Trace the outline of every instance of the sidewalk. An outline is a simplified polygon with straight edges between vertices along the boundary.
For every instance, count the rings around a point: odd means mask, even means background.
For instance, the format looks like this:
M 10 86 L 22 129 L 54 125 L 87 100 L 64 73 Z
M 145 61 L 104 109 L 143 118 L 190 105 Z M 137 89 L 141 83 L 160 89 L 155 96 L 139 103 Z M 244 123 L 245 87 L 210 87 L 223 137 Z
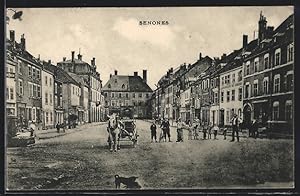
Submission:
M 76 128 L 69 129 L 65 129 L 65 132 L 63 132 L 63 129 L 60 129 L 60 131 L 58 134 L 56 128 L 44 130 L 39 130 L 35 131 L 37 141 L 38 140 L 40 140 L 53 138 L 62 136 L 73 133 L 74 132 L 80 131 L 84 130 L 84 128 L 93 126 L 97 126 L 108 123 L 106 122 L 94 122 L 92 123 L 88 123 L 76 126 Z

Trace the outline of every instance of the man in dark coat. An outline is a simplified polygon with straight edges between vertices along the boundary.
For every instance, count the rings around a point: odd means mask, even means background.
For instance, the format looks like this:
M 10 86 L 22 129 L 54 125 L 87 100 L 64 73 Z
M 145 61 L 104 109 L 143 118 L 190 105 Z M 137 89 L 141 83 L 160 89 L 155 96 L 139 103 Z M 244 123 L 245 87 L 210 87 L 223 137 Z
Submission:
M 170 137 L 171 137 L 170 134 L 170 125 L 168 120 L 164 119 L 163 122 L 162 122 L 160 127 L 161 127 L 163 131 L 164 139 L 166 142 L 166 137 L 168 134 L 169 142 L 171 142 Z
M 231 121 L 232 125 L 232 138 L 231 142 L 235 141 L 235 133 L 236 135 L 238 143 L 239 141 L 239 119 L 236 114 L 235 114 Z
M 157 141 L 156 130 L 156 126 L 154 120 L 150 127 L 151 133 L 151 142 L 153 142 L 154 138 L 156 143 Z

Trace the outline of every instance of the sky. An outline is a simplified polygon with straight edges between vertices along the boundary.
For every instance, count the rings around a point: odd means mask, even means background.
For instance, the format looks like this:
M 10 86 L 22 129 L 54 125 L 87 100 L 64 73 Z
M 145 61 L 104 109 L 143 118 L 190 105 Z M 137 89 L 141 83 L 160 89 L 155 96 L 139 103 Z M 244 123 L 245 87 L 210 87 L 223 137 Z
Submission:
M 62 61 L 63 57 L 71 58 L 71 51 L 75 51 L 76 56 L 79 52 L 83 55 L 82 60 L 90 63 L 92 58 L 96 58 L 97 70 L 100 74 L 104 85 L 108 80 L 110 74 L 114 74 L 114 70 L 118 70 L 118 75 L 132 75 L 136 70 L 141 77 L 143 69 L 147 69 L 147 78 L 149 86 L 154 89 L 158 81 L 171 67 L 175 68 L 184 63 L 191 64 L 197 61 L 201 52 L 202 56 L 219 57 L 224 53 L 228 54 L 232 51 L 241 48 L 243 34 L 248 35 L 248 42 L 254 39 L 254 31 L 256 31 L 255 39 L 257 38 L 258 22 L 261 10 L 268 21 L 267 25 L 276 27 L 293 13 L 293 6 L 270 6 L 258 7 L 253 6 L 249 7 L 168 7 L 136 8 L 38 8 L 16 8 L 23 11 L 22 20 L 11 20 L 5 29 L 9 37 L 9 30 L 15 30 L 16 39 L 19 43 L 21 34 L 25 34 L 27 50 L 37 58 L 39 54 L 41 59 L 46 61 L 50 60 L 55 64 Z M 168 21 L 168 25 L 139 25 L 139 21 Z M 11 17 L 14 12 L 8 11 L 7 16 Z

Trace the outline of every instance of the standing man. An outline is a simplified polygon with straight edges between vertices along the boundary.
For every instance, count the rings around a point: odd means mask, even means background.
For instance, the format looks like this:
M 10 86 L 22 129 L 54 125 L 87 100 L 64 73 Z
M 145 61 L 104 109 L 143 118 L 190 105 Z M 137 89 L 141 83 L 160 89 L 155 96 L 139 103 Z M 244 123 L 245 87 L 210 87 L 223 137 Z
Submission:
M 236 134 L 237 140 L 239 143 L 239 132 L 238 134 L 239 130 L 239 120 L 236 114 L 234 114 L 234 116 L 231 121 L 232 125 L 232 138 L 231 142 L 235 141 L 235 132 Z
M 163 119 L 163 122 L 162 122 L 160 127 L 162 128 L 163 132 L 164 141 L 166 141 L 166 137 L 168 134 L 169 142 L 171 142 L 170 137 L 170 125 L 168 121 L 169 120 Z
M 150 125 L 151 135 L 151 141 L 152 143 L 154 138 L 156 143 L 157 142 L 156 131 L 156 127 L 155 122 L 154 120 L 151 126 Z
M 183 142 L 183 128 L 184 124 L 181 120 L 181 118 L 178 118 L 177 123 L 177 141 L 175 142 Z

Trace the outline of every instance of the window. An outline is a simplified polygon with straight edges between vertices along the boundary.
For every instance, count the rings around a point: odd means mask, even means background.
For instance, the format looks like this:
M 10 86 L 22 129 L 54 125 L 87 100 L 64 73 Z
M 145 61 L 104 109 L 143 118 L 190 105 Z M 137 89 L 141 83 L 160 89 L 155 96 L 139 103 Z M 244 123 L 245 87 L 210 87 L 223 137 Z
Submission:
M 286 75 L 286 90 L 289 91 L 293 91 L 293 71 L 291 70 L 292 71 L 288 71 Z
M 279 93 L 280 91 L 280 75 L 278 74 L 274 76 L 274 93 Z
M 264 55 L 264 69 L 268 69 L 269 67 L 269 54 L 268 53 Z
M 224 99 L 224 92 L 222 90 L 221 95 L 221 103 L 223 103 Z
M 50 120 L 51 124 L 53 121 L 53 115 L 51 111 L 50 113 Z
M 142 93 L 139 93 L 139 98 L 142 98 Z
M 232 98 L 231 96 L 232 101 L 235 101 L 235 90 L 232 90 Z
M 258 72 L 259 60 L 259 58 L 258 57 L 254 59 L 254 73 Z
M 111 96 L 113 99 L 114 97 L 114 93 L 112 91 Z
M 19 79 L 19 94 L 22 95 L 23 95 L 23 80 L 21 79 Z
M 48 105 L 48 93 L 46 91 L 45 96 L 45 105 Z
M 117 83 L 117 79 L 115 79 L 115 83 Z
M 105 91 L 104 95 L 105 99 L 107 97 L 107 93 Z
M 233 73 L 232 76 L 232 83 L 235 83 L 235 73 Z
M 32 67 L 32 78 L 36 78 L 36 71 L 37 71 L 35 67 Z
M 111 88 L 111 86 L 112 85 L 108 84 L 108 88 Z
M 218 104 L 218 92 L 215 92 L 214 95 L 214 103 L 217 104 Z
M 263 80 L 263 90 L 264 94 L 268 94 L 270 92 L 268 92 L 269 78 L 267 77 L 266 76 Z
M 37 85 L 37 97 L 41 97 L 41 89 L 40 85 Z
M 122 84 L 122 89 L 126 88 L 125 87 L 125 84 Z
M 258 94 L 258 80 L 255 80 L 253 84 L 253 96 L 257 96 Z
M 112 100 L 111 102 L 111 106 L 115 106 L 115 100 Z
M 46 122 L 48 125 L 49 121 L 49 115 L 47 111 L 46 113 Z
M 22 63 L 19 59 L 18 64 L 18 71 L 21 76 L 22 74 Z
M 294 43 L 292 43 L 288 45 L 287 50 L 287 62 L 293 61 L 294 53 Z
M 45 86 L 49 85 L 48 84 L 48 79 L 46 75 L 45 77 Z
M 238 73 L 238 82 L 241 81 L 242 81 L 242 71 L 241 69 Z
M 221 81 L 222 79 L 222 85 L 224 85 L 224 77 L 222 77 Z
M 227 91 L 227 102 L 231 101 L 230 100 L 230 91 Z
M 11 86 L 10 91 L 10 99 L 12 99 L 13 101 L 14 97 L 14 90 Z
M 279 118 L 279 102 L 277 101 L 276 100 L 273 104 L 273 120 L 278 120 Z
M 146 98 L 149 98 L 149 94 L 147 92 L 146 94 Z
M 32 108 L 32 120 L 35 121 L 36 117 L 35 119 L 36 115 L 36 108 Z
M 30 66 L 28 66 L 28 74 L 30 78 L 32 74 L 32 67 Z
M 288 120 L 292 120 L 292 114 L 293 116 L 292 111 L 292 100 L 287 100 L 285 106 L 285 119 Z
M 8 101 L 9 99 L 9 88 L 6 88 L 6 97 Z
M 122 96 L 121 92 L 120 94 L 119 92 L 119 98 L 123 97 Z
M 28 83 L 29 87 L 29 96 L 32 97 L 33 95 L 33 84 L 32 83 Z
M 281 49 L 279 48 L 275 50 L 275 60 L 274 65 L 276 66 L 281 64 Z
M 245 75 L 249 75 L 250 73 L 250 61 L 248 61 L 247 60 L 246 65 Z
M 59 106 L 57 94 L 56 96 L 55 94 L 54 99 L 54 104 L 55 106 Z
M 72 89 L 73 91 L 73 96 L 75 94 L 75 90 L 74 85 Z
M 249 83 L 245 85 L 245 98 L 251 97 L 250 96 L 250 84 Z
M 36 75 L 37 79 L 40 79 L 40 70 L 37 69 L 36 71 Z
M 133 98 L 135 98 L 135 93 L 133 93 Z
M 242 101 L 242 87 L 239 87 L 239 101 Z
M 50 99 L 50 105 L 52 105 L 52 94 L 49 94 L 50 98 L 49 101 Z
M 51 88 L 52 84 L 52 78 L 49 78 L 49 85 Z

